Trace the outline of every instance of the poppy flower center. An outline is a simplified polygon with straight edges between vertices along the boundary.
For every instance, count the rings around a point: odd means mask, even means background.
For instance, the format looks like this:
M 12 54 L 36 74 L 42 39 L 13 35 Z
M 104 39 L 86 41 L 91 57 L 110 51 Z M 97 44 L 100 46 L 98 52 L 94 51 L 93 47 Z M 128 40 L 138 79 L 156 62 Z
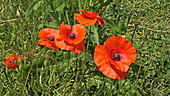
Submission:
M 54 41 L 54 37 L 49 37 L 50 42 L 51 41 Z
M 15 61 L 8 61 L 11 63 L 15 63 Z
M 113 59 L 119 61 L 120 61 L 120 54 L 119 53 L 115 53 L 113 56 Z
M 74 33 L 70 33 L 70 37 L 71 39 L 75 39 L 76 37 Z

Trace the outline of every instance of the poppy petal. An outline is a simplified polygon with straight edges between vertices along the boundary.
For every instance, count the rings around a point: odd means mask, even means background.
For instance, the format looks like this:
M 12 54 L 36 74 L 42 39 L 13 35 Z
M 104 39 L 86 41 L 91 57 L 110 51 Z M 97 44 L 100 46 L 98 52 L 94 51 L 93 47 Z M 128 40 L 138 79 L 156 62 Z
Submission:
M 69 50 L 73 52 L 74 53 L 78 53 L 82 52 L 85 48 L 85 46 L 81 43 L 80 43 L 76 45 L 70 44 L 64 41 L 65 40 L 59 40 L 61 41 L 56 41 L 55 43 L 60 49 L 65 50 Z
M 70 50 L 74 47 L 72 46 L 64 41 L 65 40 L 59 40 L 55 39 L 55 43 L 60 49 L 65 50 Z
M 60 34 L 57 36 L 56 36 L 54 41 L 56 45 L 57 46 L 63 50 L 69 50 L 75 53 L 79 53 L 83 51 L 85 48 L 85 46 L 81 43 L 84 39 L 86 34 L 86 30 L 85 26 L 84 26 L 80 24 L 76 24 L 72 26 L 72 29 L 70 26 L 63 23 L 60 26 Z
M 122 79 L 128 76 L 127 72 L 123 72 L 115 68 L 116 67 L 111 64 L 108 63 L 110 62 L 107 63 L 100 66 L 98 66 L 98 69 L 105 75 L 110 78 L 115 79 Z
M 104 46 L 98 45 L 96 45 L 94 55 L 94 61 L 100 71 L 105 75 L 113 79 L 122 79 L 126 77 L 127 75 L 127 73 L 125 72 L 123 72 L 115 68 L 116 67 L 112 64 L 111 63 L 109 60 L 108 54 L 107 51 Z
M 85 47 L 82 43 L 78 43 L 80 44 L 74 45 L 74 47 L 69 51 L 72 51 L 74 53 L 78 53 L 82 52 L 85 48 Z
M 69 25 L 62 23 L 60 26 L 60 38 L 61 38 L 65 40 L 67 40 L 69 37 L 70 32 L 71 34 L 71 27 Z
M 94 60 L 99 70 L 105 75 L 111 78 L 116 79 L 122 79 L 129 75 L 126 73 L 130 70 L 129 65 L 135 61 L 137 56 L 135 46 L 134 48 L 130 41 L 126 40 L 124 37 L 118 36 L 113 36 L 109 38 L 104 42 L 104 46 L 98 45 L 96 46 L 94 54 Z M 118 55 L 115 54 L 117 53 Z
M 95 62 L 97 66 L 99 66 L 103 64 L 104 64 L 109 61 L 109 56 L 106 54 L 108 54 L 104 46 L 98 45 L 96 45 L 94 55 L 94 62 Z
M 97 22 L 97 18 L 91 19 L 85 17 L 84 15 L 75 13 L 74 16 L 77 21 L 81 24 L 83 24 L 87 26 L 92 25 L 93 25 Z
M 97 17 L 95 16 L 97 16 L 101 13 L 91 12 L 93 11 L 88 11 L 80 9 L 77 11 L 82 11 L 80 12 L 84 13 L 84 15 L 85 17 L 93 19 Z
M 104 42 L 104 45 L 105 47 L 110 49 L 115 48 L 113 49 L 117 48 L 118 44 L 117 45 L 118 40 L 117 40 L 116 36 L 113 36 L 109 38 Z
M 100 16 L 97 16 L 98 20 L 97 19 L 97 23 L 100 23 L 98 24 L 102 26 L 107 23 L 105 22 L 104 21 Z
M 12 65 L 11 64 L 10 61 L 6 60 L 3 62 L 8 66 Z
M 17 61 L 21 60 L 25 57 L 22 55 L 17 54 L 13 54 L 9 56 L 5 59 L 4 63 L 6 64 L 6 65 L 10 67 L 10 69 L 14 69 L 15 70 L 17 65 L 18 65 Z
M 124 64 L 129 65 L 132 63 L 134 63 L 136 59 L 137 55 L 135 52 L 134 54 L 128 53 L 122 53 L 123 57 L 122 55 L 122 62 L 123 60 Z
M 127 40 L 123 37 L 119 36 L 113 36 L 109 38 L 104 42 L 104 44 L 108 50 L 116 50 L 122 55 L 121 58 L 123 62 L 124 60 L 124 64 L 131 65 L 129 64 L 135 62 L 137 54 L 136 56 L 136 50 L 133 46 L 130 41 Z
M 10 69 L 16 70 L 16 66 L 10 66 L 9 70 Z
M 98 23 L 102 26 L 107 23 L 105 22 L 104 21 L 99 15 L 101 13 L 91 12 L 93 11 L 88 11 L 80 9 L 77 11 L 80 11 L 84 14 L 79 14 L 75 13 L 74 16 L 77 21 L 81 24 L 87 25 L 85 26 L 92 25 Z
M 42 40 L 39 40 L 37 44 L 42 45 L 46 47 L 51 49 L 58 50 L 58 47 L 54 44 L 56 43 L 51 43 L 45 40 L 41 39 Z
M 50 37 L 54 37 L 59 34 L 59 30 L 56 30 L 52 28 L 45 28 L 41 30 L 40 31 L 38 36 L 45 40 L 50 41 L 49 38 Z
M 50 28 L 45 28 L 41 30 L 40 31 L 38 36 L 44 39 L 46 39 L 47 35 L 49 35 L 50 31 L 48 31 L 52 28 L 48 29 Z
M 131 44 L 131 42 L 122 37 L 120 37 L 119 42 L 120 40 L 119 44 L 120 43 L 118 48 L 121 49 L 120 52 L 120 54 L 124 55 L 122 57 L 122 62 L 123 60 L 125 64 L 126 63 L 128 65 L 129 65 L 134 62 L 135 62 L 137 56 L 135 47 Z
M 127 72 L 129 70 L 129 66 L 126 64 L 127 63 L 122 60 L 120 61 L 116 61 L 110 60 L 111 63 L 114 67 L 115 65 L 115 68 L 122 71 L 123 72 Z
M 79 24 L 75 24 L 77 25 L 73 25 L 72 29 L 72 33 L 75 34 L 76 37 L 73 39 L 69 38 L 71 39 L 68 39 L 68 42 L 74 44 L 78 44 L 84 40 L 86 33 L 86 29 L 83 25 Z

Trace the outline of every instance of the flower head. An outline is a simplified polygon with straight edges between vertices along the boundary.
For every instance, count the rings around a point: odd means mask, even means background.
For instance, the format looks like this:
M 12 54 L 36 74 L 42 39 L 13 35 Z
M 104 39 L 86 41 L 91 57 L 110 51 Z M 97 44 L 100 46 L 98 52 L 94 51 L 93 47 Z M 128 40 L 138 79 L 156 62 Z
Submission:
M 39 43 L 36 44 L 42 45 L 51 49 L 58 50 L 58 48 L 55 44 L 54 40 L 55 36 L 57 36 L 59 34 L 59 30 L 57 30 L 50 28 L 47 28 L 40 30 L 39 35 L 39 37 L 43 38 L 37 42 Z
M 97 23 L 101 25 L 102 26 L 107 23 L 105 22 L 104 21 L 99 15 L 101 13 L 91 12 L 93 11 L 88 11 L 80 9 L 78 10 L 80 11 L 84 14 L 79 14 L 75 13 L 74 15 L 76 20 L 79 20 L 77 21 L 81 24 L 87 25 L 85 26 L 92 25 L 93 25 Z
M 126 77 L 128 75 L 127 72 L 129 69 L 129 65 L 134 62 L 135 62 L 137 54 L 136 55 L 136 50 L 133 46 L 130 41 L 126 40 L 124 37 L 118 36 L 113 36 L 109 38 L 104 42 L 104 46 L 98 45 L 96 46 L 94 54 L 94 60 L 99 70 L 105 75 L 113 79 L 122 79 Z
M 75 53 L 79 53 L 85 49 L 85 47 L 82 43 L 83 39 L 84 40 L 86 33 L 86 29 L 83 25 L 79 24 L 73 25 L 71 28 L 70 26 L 63 23 L 60 26 L 60 32 L 59 37 L 58 35 L 55 39 L 55 43 L 57 46 L 63 50 L 69 50 Z
M 17 61 L 21 60 L 25 57 L 22 55 L 17 54 L 13 54 L 11 55 L 5 59 L 4 63 L 8 66 L 11 68 L 9 69 L 14 69 L 15 71 L 17 64 L 18 66 L 18 62 Z

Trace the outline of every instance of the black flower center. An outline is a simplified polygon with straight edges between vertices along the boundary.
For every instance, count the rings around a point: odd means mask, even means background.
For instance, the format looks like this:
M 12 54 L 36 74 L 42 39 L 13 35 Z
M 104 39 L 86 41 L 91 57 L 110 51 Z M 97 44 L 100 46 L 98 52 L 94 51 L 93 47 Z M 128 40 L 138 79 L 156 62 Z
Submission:
M 50 42 L 51 41 L 54 41 L 54 37 L 49 37 Z
M 15 61 L 8 61 L 11 63 L 15 63 Z
M 76 37 L 74 33 L 70 33 L 70 37 L 71 39 L 75 39 Z
M 120 54 L 119 53 L 115 53 L 113 56 L 113 59 L 119 61 L 120 61 Z

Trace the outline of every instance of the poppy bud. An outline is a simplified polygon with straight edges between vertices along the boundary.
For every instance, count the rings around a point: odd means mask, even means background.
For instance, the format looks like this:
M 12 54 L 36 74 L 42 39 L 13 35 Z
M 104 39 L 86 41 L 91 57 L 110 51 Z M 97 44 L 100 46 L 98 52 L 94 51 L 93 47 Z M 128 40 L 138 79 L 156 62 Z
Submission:
M 67 23 L 63 22 L 61 22 L 65 25 Z
M 137 26 L 141 23 L 138 21 L 134 21 L 134 25 Z
M 47 28 L 47 25 L 43 25 L 44 28 Z

